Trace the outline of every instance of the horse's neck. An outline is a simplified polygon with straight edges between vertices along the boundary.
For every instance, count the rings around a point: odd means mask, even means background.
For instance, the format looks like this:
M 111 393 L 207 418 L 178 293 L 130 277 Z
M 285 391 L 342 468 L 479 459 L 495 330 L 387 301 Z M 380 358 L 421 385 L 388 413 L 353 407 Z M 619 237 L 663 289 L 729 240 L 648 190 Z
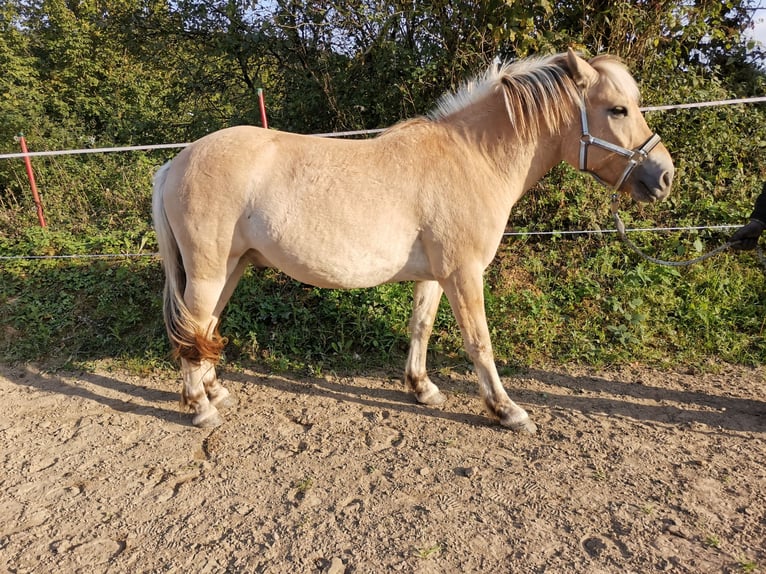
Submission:
M 567 159 L 564 155 L 561 135 L 543 131 L 537 136 L 533 142 L 529 142 L 525 149 L 527 153 L 519 157 L 516 164 L 519 168 L 518 175 L 525 175 L 523 184 L 523 193 L 531 188 L 551 170 L 556 165 Z
M 510 203 L 509 208 L 529 189 L 556 165 L 565 159 L 562 133 L 567 134 L 573 130 L 576 110 L 571 111 L 572 122 L 561 126 L 561 133 L 554 133 L 544 124 L 534 135 L 512 123 L 502 94 L 499 90 L 497 94 L 489 95 L 486 101 L 477 103 L 451 115 L 446 120 L 453 124 L 471 143 L 481 149 L 485 157 L 493 164 L 499 178 L 503 179 Z

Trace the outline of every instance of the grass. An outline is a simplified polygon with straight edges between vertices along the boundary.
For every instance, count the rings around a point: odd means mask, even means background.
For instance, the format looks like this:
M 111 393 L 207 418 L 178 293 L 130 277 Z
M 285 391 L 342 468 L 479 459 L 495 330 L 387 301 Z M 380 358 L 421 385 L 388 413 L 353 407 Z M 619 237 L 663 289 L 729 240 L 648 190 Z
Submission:
M 758 571 L 758 565 L 755 561 L 748 559 L 742 559 L 738 561 L 738 566 L 741 572 L 745 574 L 750 574 L 754 573 Z
M 440 545 L 437 544 L 432 546 L 417 548 L 413 551 L 414 555 L 420 559 L 424 560 L 428 560 L 437 556 L 441 553 L 442 549 Z
M 766 274 L 752 254 L 724 253 L 704 263 L 681 269 L 662 267 L 637 259 L 613 234 L 587 236 L 516 236 L 504 239 L 486 274 L 486 310 L 499 371 L 509 374 L 532 364 L 575 363 L 598 366 L 635 363 L 671 368 L 679 364 L 705 368 L 720 361 L 750 365 L 766 363 Z M 168 363 L 169 350 L 161 317 L 162 270 L 156 258 L 130 259 L 0 260 L 0 362 L 42 361 L 62 365 L 106 358 L 119 360 L 138 370 Z M 275 271 L 247 272 L 223 315 L 221 330 L 229 340 L 225 360 L 233 367 L 255 363 L 271 369 L 319 373 L 334 370 L 364 370 L 402 366 L 407 352 L 412 285 L 396 284 L 365 290 L 331 291 L 300 284 Z M 91 187 L 72 181 L 76 162 L 63 169 L 49 164 L 46 201 L 51 216 L 48 230 L 37 228 L 33 212 L 0 196 L 0 253 L 6 255 L 60 255 L 102 253 L 155 253 L 156 246 L 149 215 L 150 160 L 142 158 L 133 173 L 127 160 L 114 165 L 113 181 Z M 610 227 L 606 192 L 568 168 L 558 167 L 515 208 L 510 221 L 516 230 Z M 708 184 L 698 193 L 690 183 L 660 207 L 624 206 L 623 218 L 629 226 L 697 223 L 688 214 L 699 208 L 711 223 L 732 221 L 732 209 L 745 214 L 759 179 L 738 175 L 739 193 L 712 202 Z M 724 232 L 703 232 L 639 235 L 632 238 L 654 256 L 672 260 L 720 245 L 728 238 Z M 467 365 L 460 334 L 447 302 L 442 300 L 430 344 L 429 369 Z M 73 203 L 62 189 L 74 184 L 83 196 Z M 96 161 L 93 157 L 83 164 L 88 174 Z M 692 168 L 680 161 L 679 171 Z M 53 177 L 63 178 L 58 189 Z
M 602 365 L 638 362 L 663 367 L 681 364 L 701 366 L 719 361 L 753 365 L 762 364 L 766 355 L 763 306 L 766 295 L 764 272 L 750 255 L 725 254 L 693 268 L 678 270 L 633 260 L 616 241 L 576 239 L 570 240 L 505 242 L 487 274 L 485 294 L 488 319 L 499 368 L 511 372 L 528 365 L 561 362 Z M 148 364 L 165 361 L 169 353 L 161 317 L 162 270 L 157 259 L 143 258 L 106 260 L 43 260 L 2 262 L 0 276 L 0 360 L 69 362 L 108 358 Z M 225 360 L 234 363 L 259 363 L 276 370 L 324 370 L 401 366 L 407 351 L 412 289 L 410 284 L 385 285 L 375 289 L 344 291 L 321 290 L 294 281 L 275 271 L 246 273 L 224 315 L 221 330 L 229 339 Z M 448 305 L 442 301 L 430 345 L 432 368 L 465 362 L 460 335 Z M 60 234 L 35 232 L 13 248 L 28 253 L 70 253 L 94 248 Z M 97 240 L 107 251 L 153 250 L 149 233 Z
M 110 261 L 106 260 L 86 261 L 65 262 L 49 261 L 23 262 L 5 266 L 0 277 L 0 327 L 3 337 L 0 341 L 0 358 L 6 362 L 50 360 L 59 363 L 105 358 L 121 358 L 127 361 L 153 363 L 167 356 L 168 350 L 160 317 L 161 312 L 159 262 L 150 260 Z
M 607 471 L 599 464 L 594 463 L 592 476 L 595 481 L 599 482 L 603 482 L 607 481 L 608 477 Z
M 655 513 L 655 509 L 654 505 L 648 503 L 643 505 L 642 504 L 641 511 L 647 516 L 651 516 Z
M 705 546 L 718 549 L 721 545 L 721 541 L 719 537 L 713 534 L 705 536 L 704 542 Z
M 312 489 L 314 485 L 314 479 L 311 477 L 307 477 L 300 481 L 295 484 L 296 493 L 300 495 L 305 495 L 308 491 Z

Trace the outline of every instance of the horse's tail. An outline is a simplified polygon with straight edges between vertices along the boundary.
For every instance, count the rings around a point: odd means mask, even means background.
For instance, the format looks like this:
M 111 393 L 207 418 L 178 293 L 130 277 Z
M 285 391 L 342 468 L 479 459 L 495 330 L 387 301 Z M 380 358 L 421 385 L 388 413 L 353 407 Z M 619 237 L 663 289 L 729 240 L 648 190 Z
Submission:
M 152 206 L 154 226 L 165 275 L 165 281 L 163 295 L 163 312 L 167 333 L 176 359 L 182 358 L 195 362 L 206 360 L 217 363 L 226 341 L 218 334 L 217 325 L 214 333 L 210 334 L 195 320 L 182 298 L 186 285 L 186 273 L 177 241 L 167 217 L 163 199 L 167 176 L 172 162 L 168 162 L 159 169 L 154 176 Z

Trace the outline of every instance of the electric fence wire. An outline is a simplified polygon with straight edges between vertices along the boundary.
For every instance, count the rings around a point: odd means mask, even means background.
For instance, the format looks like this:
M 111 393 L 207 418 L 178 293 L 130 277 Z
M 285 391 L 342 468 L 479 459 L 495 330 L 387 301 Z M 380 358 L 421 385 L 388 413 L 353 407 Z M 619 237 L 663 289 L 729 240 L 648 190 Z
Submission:
M 10 153 L 0 154 L 0 159 L 15 159 L 29 157 L 47 157 L 67 155 L 137 151 L 148 151 L 183 148 L 191 144 L 188 143 L 162 144 L 57 150 L 21 153 Z M 159 257 L 159 253 L 124 253 L 122 254 L 82 254 L 60 255 L 20 255 L 0 256 L 0 261 L 39 260 L 111 259 L 128 258 Z M 679 109 L 691 109 L 716 106 L 759 103 L 766 102 L 766 96 L 669 105 L 640 107 L 642 112 L 663 111 Z M 503 233 L 503 237 L 595 235 L 619 233 L 618 229 L 598 229 L 594 230 L 532 231 L 512 231 Z M 730 230 L 740 227 L 736 225 L 716 225 L 714 226 L 664 227 L 626 229 L 625 232 L 668 232 L 714 230 Z M 382 129 L 362 130 L 314 134 L 315 137 L 348 137 L 375 134 L 386 130 Z

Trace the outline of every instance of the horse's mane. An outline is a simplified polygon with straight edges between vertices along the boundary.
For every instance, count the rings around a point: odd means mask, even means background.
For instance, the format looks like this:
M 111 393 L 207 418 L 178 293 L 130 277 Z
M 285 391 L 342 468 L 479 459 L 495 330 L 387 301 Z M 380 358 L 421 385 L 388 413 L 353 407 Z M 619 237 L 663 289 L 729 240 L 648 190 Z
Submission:
M 565 119 L 565 109 L 571 109 L 569 105 L 577 101 L 581 97 L 568 68 L 566 53 L 548 56 L 526 58 L 510 63 L 494 64 L 482 75 L 466 83 L 457 92 L 444 95 L 428 117 L 435 122 L 444 119 L 482 100 L 500 88 L 505 89 L 505 100 L 510 120 L 520 134 L 534 136 L 543 127 L 556 131 Z M 621 84 L 627 82 L 628 89 L 638 91 L 631 76 L 617 58 L 605 56 L 592 59 L 591 64 L 610 75 Z

